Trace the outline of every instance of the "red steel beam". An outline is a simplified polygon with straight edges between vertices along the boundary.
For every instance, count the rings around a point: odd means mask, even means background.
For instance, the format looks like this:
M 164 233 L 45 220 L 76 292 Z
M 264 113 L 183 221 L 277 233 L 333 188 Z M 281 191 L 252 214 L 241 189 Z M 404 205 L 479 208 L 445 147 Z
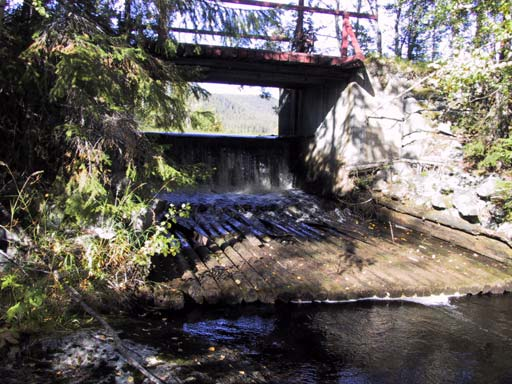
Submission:
M 266 1 L 250 0 L 217 0 L 218 2 L 223 3 L 237 4 L 240 5 L 256 6 L 268 8 L 274 8 L 287 10 L 302 11 L 306 12 L 327 14 L 339 16 L 346 16 L 366 19 L 377 20 L 377 16 L 371 14 L 356 12 L 350 12 L 342 10 L 337 10 L 325 8 L 303 6 L 297 5 L 283 4 Z
M 220 31 L 214 31 L 193 29 L 172 27 L 168 29 L 173 32 L 184 33 L 192 33 L 202 35 L 222 36 L 238 38 L 246 38 L 263 40 L 274 41 L 286 42 L 292 40 L 285 36 L 268 36 L 249 34 L 242 35 L 238 36 L 228 32 Z

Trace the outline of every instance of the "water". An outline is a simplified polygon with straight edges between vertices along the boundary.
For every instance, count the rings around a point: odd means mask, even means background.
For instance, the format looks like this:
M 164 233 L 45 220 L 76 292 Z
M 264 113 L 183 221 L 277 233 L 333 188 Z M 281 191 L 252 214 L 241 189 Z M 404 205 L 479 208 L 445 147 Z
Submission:
M 162 314 L 150 318 L 146 316 L 109 319 L 126 343 L 159 377 L 164 378 L 172 372 L 188 383 L 282 383 L 286 384 L 347 383 L 385 384 L 390 383 L 461 383 L 503 384 L 512 383 L 512 295 L 499 296 L 481 296 L 453 298 L 444 306 L 429 306 L 403 301 L 367 301 L 341 304 L 219 307 L 189 309 L 186 313 Z M 104 340 L 100 330 L 87 330 L 45 342 L 42 351 L 35 347 L 14 364 L 0 368 L 4 383 L 143 383 L 144 379 L 124 363 Z
M 499 297 L 466 297 L 451 299 L 449 306 L 428 306 L 407 302 L 364 302 L 330 305 L 308 305 L 198 310 L 169 321 L 150 338 L 157 349 L 172 356 L 202 362 L 191 372 L 202 372 L 220 382 L 231 382 L 229 378 L 244 372 L 243 377 L 251 382 L 278 383 L 504 383 L 512 383 L 512 297 L 507 295 Z M 230 355 L 233 359 L 220 359 Z M 166 340 L 163 345 L 158 341 Z

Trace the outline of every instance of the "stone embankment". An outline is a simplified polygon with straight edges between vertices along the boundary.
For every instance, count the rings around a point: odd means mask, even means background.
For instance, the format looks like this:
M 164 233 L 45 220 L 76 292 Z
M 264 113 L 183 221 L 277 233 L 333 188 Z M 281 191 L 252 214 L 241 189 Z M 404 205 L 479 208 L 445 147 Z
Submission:
M 390 216 L 402 214 L 398 221 L 415 229 L 468 248 L 477 249 L 498 260 L 504 260 L 510 257 L 512 250 L 512 223 L 506 221 L 505 213 L 500 206 L 504 195 L 502 184 L 505 180 L 494 174 L 481 175 L 467 170 L 463 157 L 462 145 L 446 123 L 436 126 L 424 120 L 417 132 L 402 139 L 401 158 L 379 166 L 379 170 L 373 173 L 371 188 L 374 199 L 384 212 Z M 403 214 L 408 214 L 407 220 Z

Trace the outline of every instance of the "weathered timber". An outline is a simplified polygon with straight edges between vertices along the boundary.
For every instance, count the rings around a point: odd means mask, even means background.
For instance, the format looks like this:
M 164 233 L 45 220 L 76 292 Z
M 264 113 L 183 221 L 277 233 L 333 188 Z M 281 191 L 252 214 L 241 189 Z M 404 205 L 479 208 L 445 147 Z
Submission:
M 409 204 L 405 205 L 401 203 L 380 195 L 375 195 L 374 198 L 377 204 L 394 211 L 415 217 L 427 221 L 464 232 L 468 234 L 484 236 L 493 239 L 497 240 L 508 245 L 511 250 L 512 248 L 512 240 L 509 239 L 497 232 L 483 227 L 477 224 L 473 224 L 461 218 L 455 218 L 446 211 L 439 211 L 422 208 Z
M 196 250 L 199 256 L 208 269 L 210 275 L 216 282 L 220 289 L 220 294 L 219 301 L 229 304 L 238 304 L 242 302 L 243 298 L 243 293 L 235 282 L 229 270 L 221 265 L 217 260 L 214 254 L 210 253 L 207 247 L 198 247 Z
M 508 245 L 496 239 L 491 238 L 483 234 L 472 234 L 445 226 L 439 223 L 435 223 L 427 220 L 423 220 L 414 216 L 396 211 L 385 207 L 380 207 L 377 212 L 383 217 L 388 218 L 394 222 L 420 232 L 428 233 L 433 236 L 438 238 L 458 245 L 466 249 L 496 260 L 501 262 L 512 263 L 512 250 Z
M 425 222 L 415 217 L 405 215 L 384 207 L 379 207 L 379 213 L 386 219 L 381 223 L 354 216 L 347 212 L 319 212 L 306 204 L 283 208 L 270 202 L 268 207 L 247 204 L 210 206 L 203 204 L 192 211 L 190 219 L 179 220 L 174 230 L 182 245 L 181 253 L 176 258 L 172 277 L 158 288 L 159 303 L 164 306 L 182 305 L 185 297 L 195 302 L 213 304 L 221 303 L 232 304 L 258 301 L 267 303 L 337 300 L 377 297 L 427 296 L 433 294 L 455 294 L 502 293 L 512 288 L 512 264 L 502 257 L 488 257 L 489 247 L 481 249 L 478 236 L 463 232 L 472 241 L 461 248 L 460 231 Z M 436 233 L 435 228 L 445 233 Z M 166 296 L 165 288 L 170 290 Z

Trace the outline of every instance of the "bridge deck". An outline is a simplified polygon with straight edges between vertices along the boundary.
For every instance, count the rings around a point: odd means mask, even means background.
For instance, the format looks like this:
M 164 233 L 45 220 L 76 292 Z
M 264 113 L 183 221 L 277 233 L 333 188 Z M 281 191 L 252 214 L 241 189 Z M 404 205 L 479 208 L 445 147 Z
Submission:
M 190 80 L 199 81 L 280 87 L 289 88 L 327 84 L 333 81 L 345 79 L 351 74 L 353 70 L 363 66 L 364 57 L 360 54 L 350 57 L 336 57 L 294 52 L 278 52 L 263 50 L 187 44 L 179 44 L 176 56 L 172 60 L 177 66 L 200 68 L 200 74 L 189 72 Z
M 186 299 L 199 303 L 215 304 L 219 303 L 230 304 L 259 301 L 267 303 L 298 301 L 333 301 L 377 297 L 427 296 L 438 294 L 453 294 L 502 293 L 512 288 L 512 266 L 417 232 L 394 225 L 392 238 L 388 226 L 346 215 L 342 222 L 333 214 L 322 213 L 321 218 L 305 219 L 312 215 L 292 205 L 285 208 L 270 206 L 252 215 L 239 209 L 212 207 L 197 207 L 191 218 L 180 221 L 176 227 L 176 235 L 180 237 L 183 245 L 181 253 L 175 258 L 158 259 L 155 272 L 164 282 L 154 294 L 158 306 L 180 308 Z

